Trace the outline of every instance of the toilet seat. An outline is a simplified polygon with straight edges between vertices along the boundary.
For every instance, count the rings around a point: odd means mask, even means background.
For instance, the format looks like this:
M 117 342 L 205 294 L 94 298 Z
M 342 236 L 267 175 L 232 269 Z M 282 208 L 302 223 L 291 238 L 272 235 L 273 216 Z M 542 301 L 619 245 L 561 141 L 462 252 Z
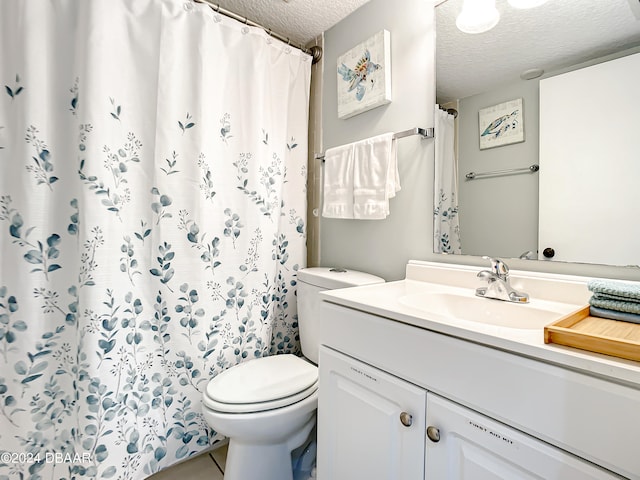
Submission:
M 285 354 L 256 359 L 239 364 L 221 373 L 210 381 L 203 396 L 203 403 L 206 407 L 216 411 L 228 413 L 244 413 L 265 411 L 290 405 L 310 396 L 317 390 L 318 376 L 317 367 L 304 359 L 291 354 Z
M 317 382 L 310 387 L 299 393 L 286 397 L 266 402 L 239 404 L 233 404 L 218 402 L 209 398 L 206 394 L 203 398 L 203 402 L 204 406 L 214 411 L 222 413 L 257 413 L 284 407 L 291 405 L 307 398 L 316 392 L 318 388 Z

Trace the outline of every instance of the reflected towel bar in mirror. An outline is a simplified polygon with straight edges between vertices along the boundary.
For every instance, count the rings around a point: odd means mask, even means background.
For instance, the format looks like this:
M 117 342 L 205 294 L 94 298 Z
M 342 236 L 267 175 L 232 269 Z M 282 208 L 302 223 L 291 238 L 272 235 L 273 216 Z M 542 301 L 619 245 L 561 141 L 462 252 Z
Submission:
M 485 172 L 476 173 L 474 172 L 467 173 L 465 176 L 468 180 L 471 180 L 482 177 L 506 175 L 522 173 L 533 173 L 539 171 L 539 164 L 532 164 L 531 166 L 519 168 L 500 170 Z
M 419 135 L 424 139 L 429 139 L 434 138 L 434 128 L 424 128 L 416 127 L 411 129 L 399 132 L 394 133 L 393 138 L 397 139 L 410 136 Z M 325 156 L 323 152 L 319 154 L 315 154 L 314 158 L 317 160 L 321 160 L 324 162 Z

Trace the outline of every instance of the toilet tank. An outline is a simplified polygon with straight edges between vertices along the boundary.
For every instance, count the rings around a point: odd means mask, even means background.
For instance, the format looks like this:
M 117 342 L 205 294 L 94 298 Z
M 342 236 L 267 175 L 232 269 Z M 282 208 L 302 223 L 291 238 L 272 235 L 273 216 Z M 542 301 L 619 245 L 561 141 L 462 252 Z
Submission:
M 312 267 L 299 270 L 297 274 L 297 298 L 298 322 L 301 346 L 303 355 L 314 363 L 318 363 L 319 342 L 320 316 L 320 299 L 318 295 L 321 291 L 380 283 L 384 283 L 384 279 L 367 273 L 337 268 L 319 267 Z

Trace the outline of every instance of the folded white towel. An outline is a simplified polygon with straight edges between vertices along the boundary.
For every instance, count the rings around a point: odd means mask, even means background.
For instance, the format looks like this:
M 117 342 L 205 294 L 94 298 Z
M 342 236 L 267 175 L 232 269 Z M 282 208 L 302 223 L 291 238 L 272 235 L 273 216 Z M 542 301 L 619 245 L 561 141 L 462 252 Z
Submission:
M 323 205 L 322 216 L 329 218 L 335 218 L 350 219 L 354 218 L 353 207 L 354 207 L 353 190 L 354 143 L 329 149 L 325 152 L 324 165 L 323 198 Z
M 354 194 L 353 214 L 355 219 L 385 219 L 389 214 L 389 199 L 394 197 L 400 186 L 397 162 L 396 146 L 393 133 L 386 133 L 354 144 L 353 182 Z

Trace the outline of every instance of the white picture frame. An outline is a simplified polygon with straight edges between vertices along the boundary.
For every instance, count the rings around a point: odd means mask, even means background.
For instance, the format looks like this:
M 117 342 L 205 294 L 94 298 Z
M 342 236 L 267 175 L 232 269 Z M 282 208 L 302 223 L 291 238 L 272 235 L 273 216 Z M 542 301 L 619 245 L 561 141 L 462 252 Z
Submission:
M 390 33 L 386 30 L 382 30 L 337 58 L 337 91 L 338 117 L 343 120 L 353 116 L 391 102 Z
M 523 103 L 522 97 L 479 110 L 479 145 L 481 150 L 517 143 L 524 142 L 524 126 Z

